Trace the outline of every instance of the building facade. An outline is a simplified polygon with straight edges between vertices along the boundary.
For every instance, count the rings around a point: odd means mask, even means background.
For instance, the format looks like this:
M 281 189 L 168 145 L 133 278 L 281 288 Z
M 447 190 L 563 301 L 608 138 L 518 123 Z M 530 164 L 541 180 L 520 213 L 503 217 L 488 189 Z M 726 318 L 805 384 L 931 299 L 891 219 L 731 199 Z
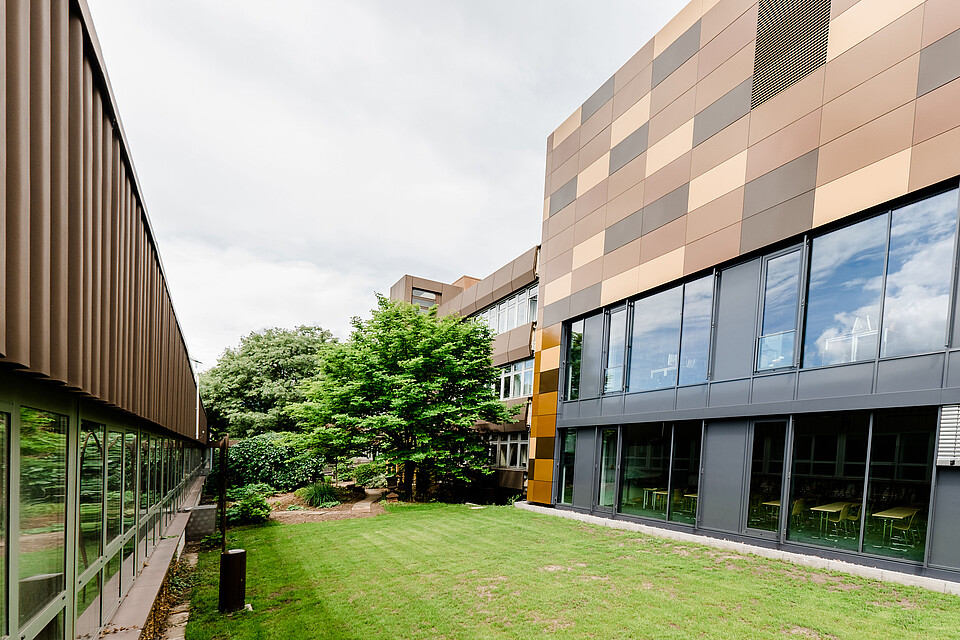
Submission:
M 439 315 L 455 314 L 487 323 L 494 332 L 492 360 L 501 373 L 495 388 L 499 396 L 508 406 L 521 406 L 514 421 L 507 424 L 480 423 L 477 427 L 487 434 L 490 445 L 490 466 L 493 471 L 488 484 L 488 497 L 492 499 L 525 494 L 529 451 L 529 434 L 534 378 L 533 338 L 537 323 L 538 303 L 538 269 L 539 247 L 533 247 L 485 278 L 479 279 L 464 276 L 451 285 L 407 275 L 391 287 L 390 298 L 415 303 L 425 310 L 437 305 Z
M 531 502 L 960 581 L 958 431 L 960 420 L 960 295 L 957 215 L 960 159 L 960 4 L 946 0 L 693 0 L 548 137 L 541 259 L 540 325 L 537 329 L 528 498 Z
M 0 1 L 0 133 L 0 224 L 2 228 L 0 272 L 0 477 L 3 487 L 0 524 L 0 637 L 55 639 L 97 637 L 141 574 L 184 498 L 207 439 L 206 424 L 188 354 L 173 306 L 87 5 L 83 0 Z

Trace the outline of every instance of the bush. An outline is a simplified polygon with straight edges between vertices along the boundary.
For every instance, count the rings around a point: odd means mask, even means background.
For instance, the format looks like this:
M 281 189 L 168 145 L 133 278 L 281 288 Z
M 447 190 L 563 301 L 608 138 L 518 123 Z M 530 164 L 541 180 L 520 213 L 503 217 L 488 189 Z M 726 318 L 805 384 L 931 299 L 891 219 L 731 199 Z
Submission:
M 227 519 L 230 524 L 254 524 L 266 522 L 269 518 L 271 509 L 264 496 L 255 492 L 251 492 L 227 508 Z
M 266 483 L 255 483 L 228 489 L 226 493 L 226 499 L 231 502 L 235 502 L 240 500 L 252 493 L 256 493 L 266 497 L 270 497 L 276 494 L 276 490 Z
M 322 481 L 307 486 L 296 491 L 295 494 L 313 507 L 324 508 L 328 508 L 340 504 L 339 495 L 338 490 L 331 483 Z
M 268 433 L 243 439 L 228 450 L 228 463 L 227 486 L 232 487 L 261 483 L 267 484 L 280 491 L 288 491 L 318 481 L 322 478 L 323 461 L 317 457 L 311 449 L 306 436 L 287 433 Z M 214 470 L 205 485 L 211 487 L 219 486 L 219 455 L 214 455 Z
M 387 485 L 386 477 L 392 471 L 392 467 L 384 462 L 376 461 L 371 462 L 358 465 L 353 469 L 353 477 L 357 485 L 369 488 L 385 488 Z

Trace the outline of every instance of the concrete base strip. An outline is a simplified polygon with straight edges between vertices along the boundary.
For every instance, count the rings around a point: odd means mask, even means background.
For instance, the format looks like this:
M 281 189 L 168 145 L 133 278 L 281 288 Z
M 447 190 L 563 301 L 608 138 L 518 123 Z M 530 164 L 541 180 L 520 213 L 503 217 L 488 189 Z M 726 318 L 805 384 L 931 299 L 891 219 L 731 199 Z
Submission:
M 178 558 L 183 549 L 185 539 L 184 532 L 190 514 L 181 512 L 176 514 L 167 528 L 162 534 L 163 538 L 159 541 L 112 618 L 105 626 L 102 635 L 107 636 L 114 640 L 138 640 L 149 617 L 164 580 L 174 559 Z M 195 506 L 199 500 L 202 487 L 206 477 L 199 476 L 186 494 L 182 508 Z
M 746 543 L 660 528 L 648 525 L 620 520 L 614 520 L 582 513 L 551 508 L 519 501 L 513 505 L 521 509 L 546 515 L 550 515 L 611 528 L 638 532 L 665 539 L 708 546 L 719 549 L 744 554 L 751 554 L 775 560 L 780 560 L 807 567 L 845 573 L 865 578 L 925 588 L 937 592 L 960 595 L 960 583 L 945 580 L 859 565 L 834 559 L 823 558 L 752 545 Z

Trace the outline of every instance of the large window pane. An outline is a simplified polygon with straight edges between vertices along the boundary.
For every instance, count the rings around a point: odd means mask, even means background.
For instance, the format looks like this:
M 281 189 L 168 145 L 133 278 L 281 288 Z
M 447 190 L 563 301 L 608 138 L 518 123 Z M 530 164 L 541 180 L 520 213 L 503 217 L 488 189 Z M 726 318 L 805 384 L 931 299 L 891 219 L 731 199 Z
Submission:
M 623 391 L 626 346 L 627 309 L 624 307 L 609 313 L 607 360 L 604 375 L 604 393 Z
M 800 251 L 796 250 L 767 260 L 764 288 L 763 313 L 758 352 L 758 370 L 794 366 L 794 346 L 796 330 L 796 317 L 799 293 Z
M 100 573 L 98 572 L 90 581 L 78 589 L 76 596 L 77 609 L 76 628 L 75 640 L 89 640 L 96 637 L 100 627 Z
M 952 267 L 954 259 L 954 240 L 956 224 L 958 191 L 954 190 L 892 211 L 888 267 L 884 302 L 881 356 L 886 357 L 943 349 L 945 345 Z
M 560 492 L 558 502 L 564 504 L 572 504 L 573 496 L 574 470 L 576 443 L 576 430 L 572 429 L 562 430 L 561 441 L 560 478 L 559 484 Z
M 22 408 L 20 412 L 20 509 L 19 564 L 19 621 L 22 626 L 64 590 L 65 552 L 67 416 L 29 408 Z
M 567 351 L 565 370 L 565 391 L 567 400 L 575 400 L 579 399 L 580 381 L 580 372 L 581 368 L 584 324 L 583 320 L 579 320 L 571 324 L 568 336 Z
M 861 512 L 869 423 L 869 415 L 865 413 L 840 413 L 799 416 L 795 419 L 794 445 L 792 467 L 790 515 L 787 539 L 815 545 L 856 551 L 858 549 L 860 529 L 863 520 Z
M 675 386 L 677 381 L 680 335 L 680 316 L 682 300 L 682 287 L 676 287 L 637 301 L 634 306 L 634 312 L 629 387 L 630 391 L 648 390 Z
M 758 422 L 754 426 L 748 505 L 748 528 L 770 531 L 778 531 L 779 514 L 781 497 L 786 423 L 782 421 Z
M 924 555 L 937 416 L 936 410 L 922 411 L 877 413 L 875 417 L 870 466 L 870 475 L 867 504 L 868 512 L 867 529 L 864 541 L 865 552 L 922 562 Z
M 123 436 L 121 432 L 110 429 L 107 435 L 107 472 L 106 521 L 106 539 L 108 544 L 120 534 L 121 530 L 123 462 Z
M 616 494 L 615 489 L 616 467 L 617 431 L 614 427 L 601 430 L 601 457 L 599 471 L 600 473 L 597 506 L 611 508 L 615 507 Z
M 812 249 L 803 358 L 803 366 L 808 367 L 853 362 L 876 358 L 884 260 L 888 220 L 887 216 L 879 216 L 814 239 Z
M 632 427 L 623 429 L 621 495 L 621 509 L 623 513 L 661 519 L 665 519 L 669 494 L 668 481 L 670 430 L 668 426 L 657 423 Z
M 698 422 L 693 423 L 679 423 L 674 426 L 672 467 L 670 496 L 671 506 L 669 520 L 691 524 L 695 523 L 698 494 L 700 455 L 702 425 Z
M 137 475 L 138 451 L 137 434 L 133 432 L 127 432 L 124 436 L 124 475 L 123 498 L 123 529 L 126 533 L 136 524 L 137 510 Z
M 684 385 L 706 382 L 712 312 L 714 279 L 711 275 L 684 285 L 684 294 L 680 356 L 679 384 Z
M 79 505 L 80 527 L 78 534 L 78 548 L 77 563 L 78 573 L 82 573 L 87 568 L 101 555 L 103 504 L 103 479 L 105 426 L 101 424 L 87 421 L 82 421 L 79 440 Z

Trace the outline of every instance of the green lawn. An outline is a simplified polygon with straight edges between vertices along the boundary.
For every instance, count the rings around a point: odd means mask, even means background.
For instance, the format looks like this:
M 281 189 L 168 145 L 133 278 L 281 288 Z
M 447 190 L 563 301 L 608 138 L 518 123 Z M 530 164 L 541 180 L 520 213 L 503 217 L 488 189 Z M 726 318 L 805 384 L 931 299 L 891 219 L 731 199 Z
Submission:
M 417 638 L 722 638 L 736 640 L 759 638 L 887 640 L 960 638 L 960 598 L 767 560 L 526 512 L 510 507 L 488 507 L 477 511 L 461 505 L 395 505 L 380 517 L 298 525 L 275 525 L 231 531 L 230 546 L 247 549 L 247 600 L 255 610 L 224 617 L 217 613 L 217 551 L 201 554 L 186 640 L 241 638 L 260 639 L 315 638 L 403 640 Z

